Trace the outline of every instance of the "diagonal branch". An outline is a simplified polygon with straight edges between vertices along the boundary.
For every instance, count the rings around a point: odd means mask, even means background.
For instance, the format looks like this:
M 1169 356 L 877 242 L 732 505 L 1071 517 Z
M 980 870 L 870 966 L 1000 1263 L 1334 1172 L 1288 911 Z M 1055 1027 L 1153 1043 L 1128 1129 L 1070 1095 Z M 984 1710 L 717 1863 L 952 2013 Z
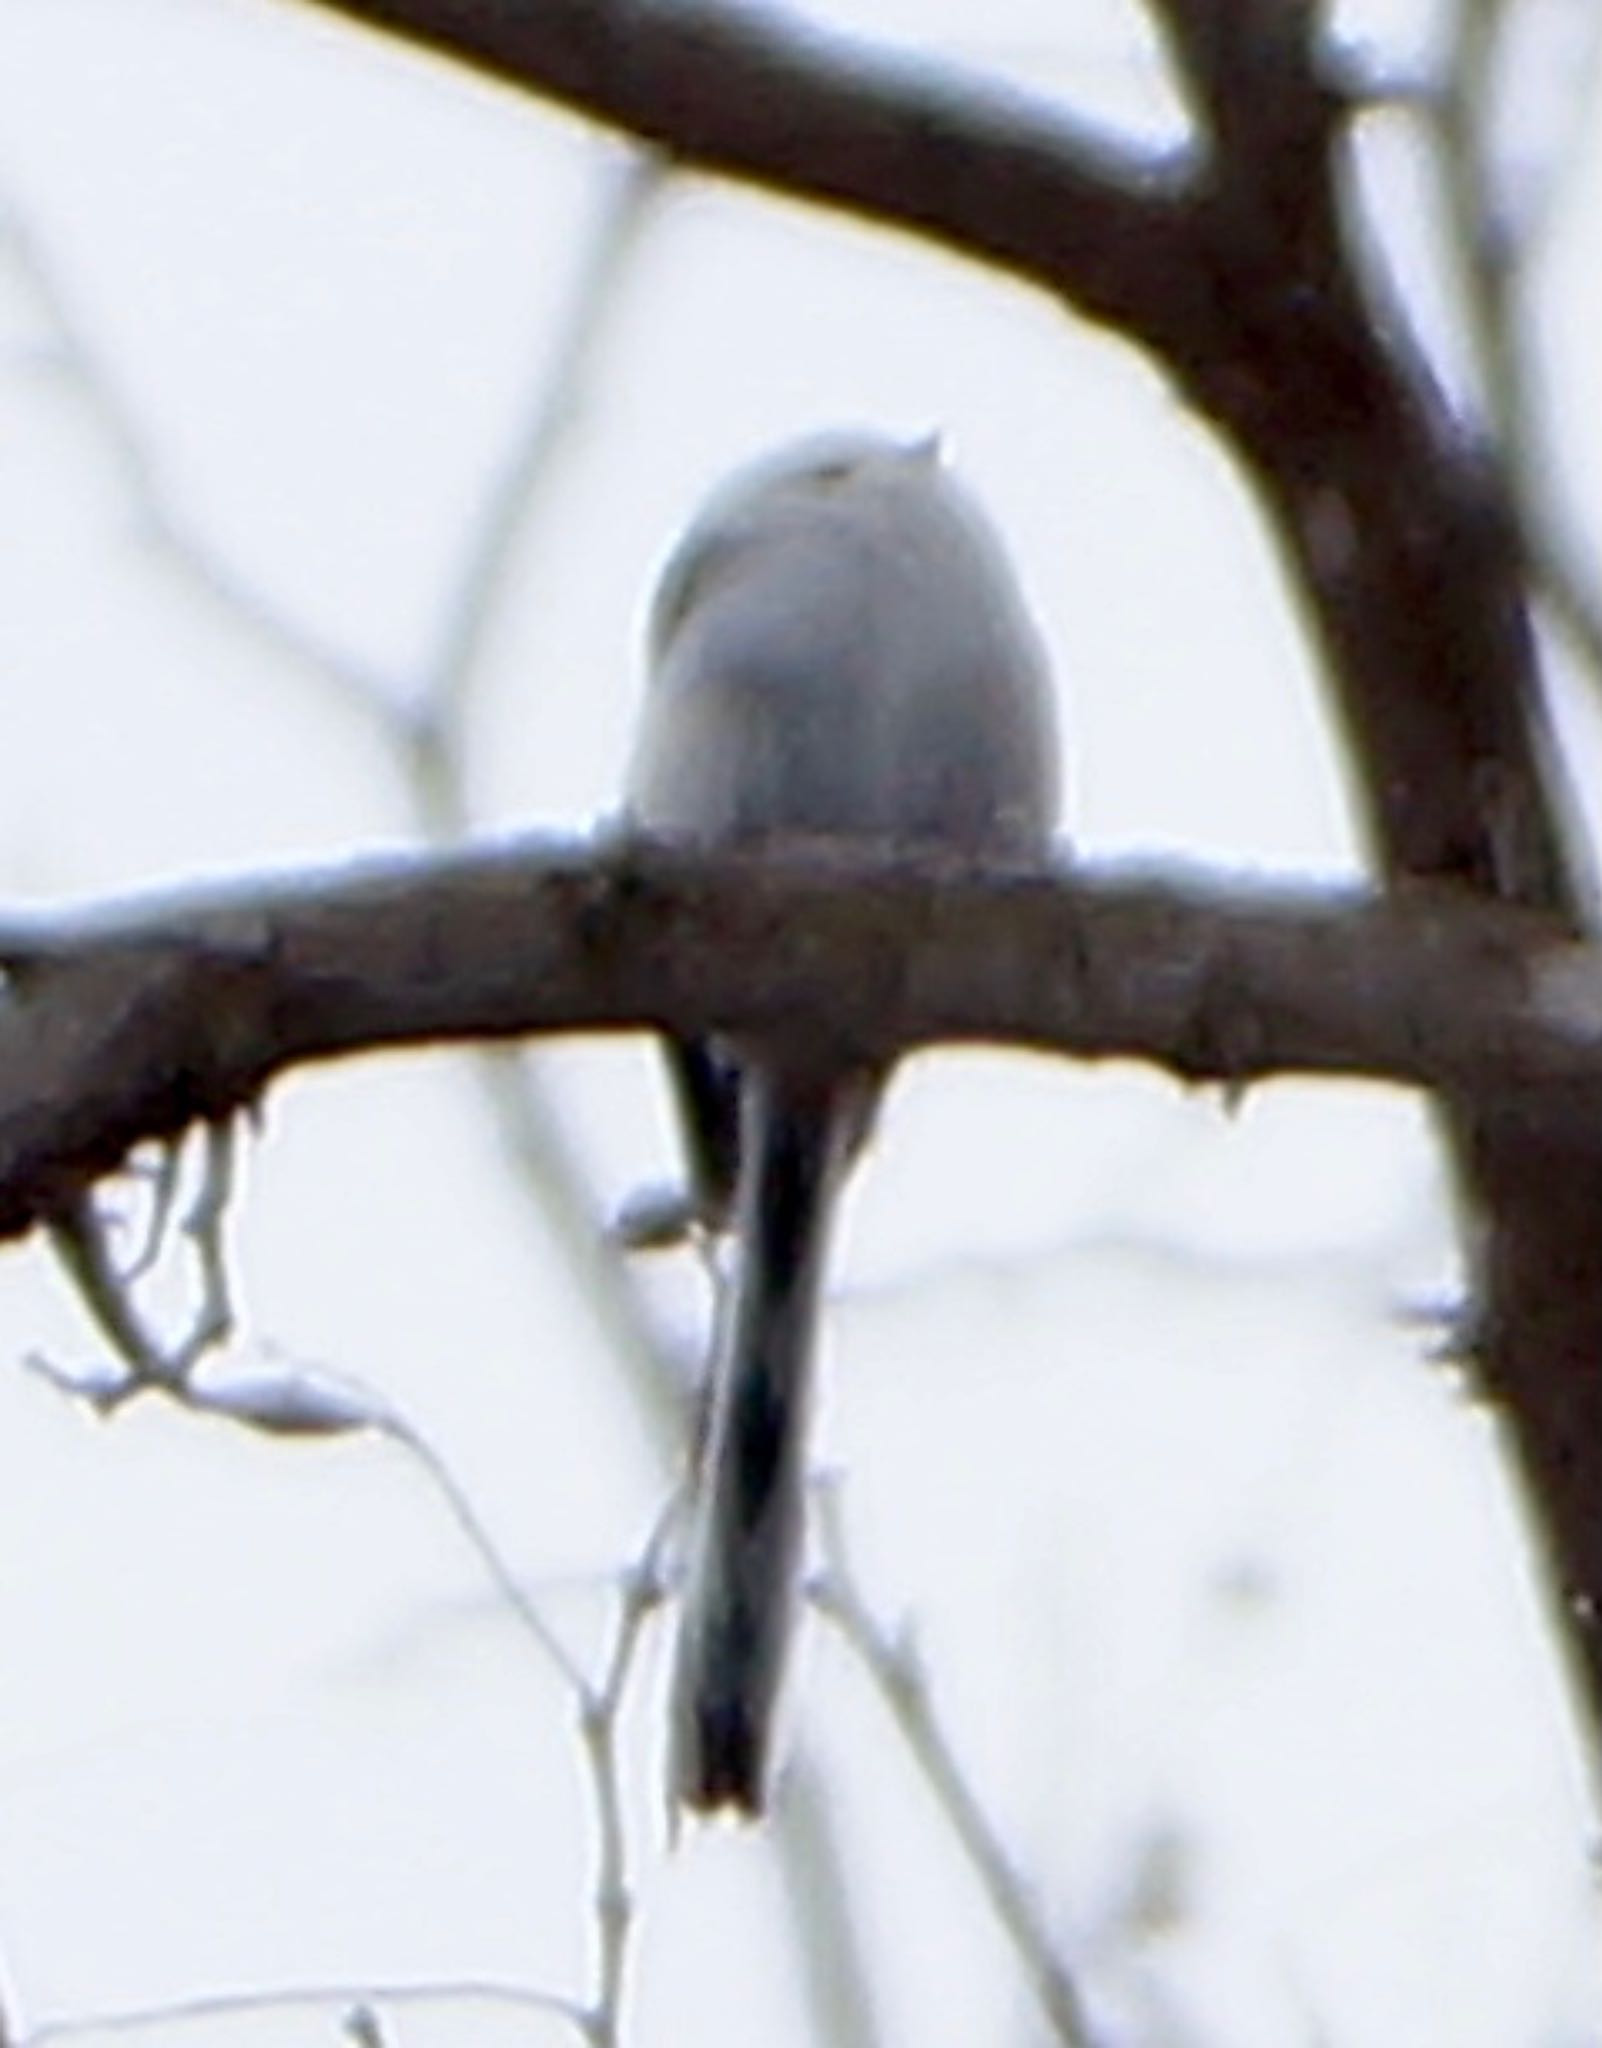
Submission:
M 918 232 L 954 250 L 1066 288 L 1084 312 L 1141 328 L 1170 293 L 1182 256 L 1182 220 L 1173 210 L 1177 166 L 1093 131 L 1062 108 L 990 85 L 978 76 L 909 62 L 805 27 L 779 13 L 701 0 L 496 0 L 316 0 L 319 4 L 634 135 L 689 167 L 722 173 Z

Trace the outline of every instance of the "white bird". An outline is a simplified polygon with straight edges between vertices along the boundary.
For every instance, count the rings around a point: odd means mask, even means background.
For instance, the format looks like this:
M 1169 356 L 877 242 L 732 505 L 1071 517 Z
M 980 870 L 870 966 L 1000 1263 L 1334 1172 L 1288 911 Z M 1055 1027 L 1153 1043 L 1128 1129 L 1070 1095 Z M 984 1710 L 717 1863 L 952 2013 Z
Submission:
M 998 539 L 980 511 L 941 466 L 936 445 L 846 433 L 805 442 L 749 466 L 718 489 L 668 561 L 650 614 L 648 688 L 628 787 L 627 816 L 646 837 L 735 850 L 800 837 L 1018 859 L 1045 856 L 1057 814 L 1059 751 L 1046 659 Z M 699 1216 L 734 1235 L 733 1269 L 719 1312 L 673 1687 L 672 1781 L 675 1798 L 689 1809 L 761 1811 L 768 1791 L 772 1714 L 793 1622 L 803 1537 L 806 1421 L 822 1270 L 834 1197 L 867 1128 L 883 1073 L 840 1066 L 838 1051 L 785 1038 L 682 1044 L 670 1049 Z

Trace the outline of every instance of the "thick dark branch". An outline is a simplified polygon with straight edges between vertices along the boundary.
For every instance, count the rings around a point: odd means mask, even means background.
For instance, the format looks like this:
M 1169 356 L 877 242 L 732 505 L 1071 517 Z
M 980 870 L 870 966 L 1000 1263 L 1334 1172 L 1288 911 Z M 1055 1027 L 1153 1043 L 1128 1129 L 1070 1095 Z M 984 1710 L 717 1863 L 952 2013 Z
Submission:
M 1083 311 L 1142 328 L 1170 291 L 1182 255 L 1173 205 L 1176 168 L 1094 134 L 1061 109 L 954 74 L 819 35 L 773 11 L 692 0 L 381 0 L 317 0 L 334 11 L 401 36 L 652 143 L 687 166 L 720 172 L 919 232 L 951 249 L 1071 290 Z
M 1487 897 L 1529 905 L 1578 924 L 1577 887 L 1567 868 L 1553 783 L 1557 766 L 1530 622 L 1525 560 L 1505 476 L 1459 421 L 1406 341 L 1403 318 L 1365 287 L 1332 135 L 1272 117 L 1273 149 L 1236 141 L 1200 215 L 1202 260 L 1218 281 L 1208 312 L 1167 353 L 1201 408 L 1226 430 L 1264 507 L 1326 657 L 1326 672 L 1380 860 L 1390 876 L 1453 878 Z M 1448 1088 L 1442 1098 L 1473 1217 L 1481 1316 L 1477 1352 L 1483 1384 L 1505 1411 L 1543 1519 L 1558 1588 L 1585 1671 L 1593 1734 L 1602 1733 L 1602 1349 L 1602 1127 L 1592 1114 L 1553 1122 L 1538 1099 Z M 1268 103 L 1318 104 L 1318 53 L 1287 35 L 1277 45 L 1281 81 Z M 1217 16 L 1217 0 L 1161 0 L 1171 18 Z
M 1236 175 L 1255 162 L 1273 181 L 1275 163 L 1304 150 L 1309 137 L 1321 145 L 1327 132 L 1326 101 L 1318 83 L 1318 50 L 1325 9 L 1322 0 L 1150 0 L 1151 9 L 1165 35 L 1170 57 L 1211 136 L 1216 163 Z
M 1519 1103 L 1556 1132 L 1594 1129 L 1602 1115 L 1602 960 L 1538 920 L 1444 891 L 1389 902 L 1166 880 L 963 869 L 918 860 L 851 864 L 813 849 L 739 866 L 657 849 L 544 845 L 448 858 L 395 861 L 243 892 L 169 899 L 0 940 L 12 967 L 0 1019 L 0 1236 L 18 1235 L 142 1140 L 250 1103 L 272 1078 L 306 1062 L 395 1046 L 595 1029 L 750 1030 L 834 1041 L 845 1055 L 879 1056 L 946 1039 L 1004 1042 L 1081 1056 L 1151 1059 L 1184 1078 L 1242 1083 L 1278 1073 L 1356 1074 Z

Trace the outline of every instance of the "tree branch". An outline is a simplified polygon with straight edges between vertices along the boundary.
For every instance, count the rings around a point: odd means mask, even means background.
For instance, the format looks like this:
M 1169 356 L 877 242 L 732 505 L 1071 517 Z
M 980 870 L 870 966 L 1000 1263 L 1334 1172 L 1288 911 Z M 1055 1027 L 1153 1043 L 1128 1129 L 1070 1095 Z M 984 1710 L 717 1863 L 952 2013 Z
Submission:
M 1572 943 L 1549 922 L 1450 891 L 1419 890 L 1394 901 L 1110 876 L 973 869 L 926 859 L 851 860 L 813 846 L 737 863 L 614 841 L 599 848 L 543 842 L 447 857 L 392 860 L 254 889 L 172 897 L 63 923 L 0 931 L 10 995 L 0 1007 L 0 1237 L 60 1216 L 87 1183 L 114 1168 L 135 1143 L 253 1103 L 272 1079 L 304 1063 L 400 1046 L 595 1030 L 749 1031 L 835 1042 L 844 1057 L 882 1058 L 943 1040 L 996 1041 L 1079 1057 L 1151 1059 L 1182 1078 L 1239 1085 L 1281 1073 L 1362 1075 L 1519 1105 L 1558 1130 L 1587 1134 L 1602 1122 L 1602 952 Z
M 918 232 L 962 255 L 981 258 L 1068 291 L 1082 311 L 1141 330 L 1171 296 L 1184 259 L 1176 161 L 1137 151 L 1078 122 L 1064 109 L 990 84 L 983 77 L 878 53 L 871 46 L 821 34 L 773 10 L 752 11 L 712 0 L 495 0 L 315 0 L 318 5 L 405 39 L 653 144 L 688 167 L 722 173 Z

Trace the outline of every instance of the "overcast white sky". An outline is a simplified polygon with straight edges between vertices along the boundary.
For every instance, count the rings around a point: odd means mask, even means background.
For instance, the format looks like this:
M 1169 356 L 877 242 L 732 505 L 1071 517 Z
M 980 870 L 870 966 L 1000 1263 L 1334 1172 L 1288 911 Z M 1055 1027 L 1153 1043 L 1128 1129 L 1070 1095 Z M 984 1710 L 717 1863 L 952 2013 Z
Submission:
M 1582 1901 L 1579 1773 L 1485 1420 L 1423 1356 L 1457 1277 L 1436 1162 L 1418 1107 L 1374 1089 L 1262 1089 L 1235 1114 L 1149 1074 L 965 1054 L 907 1074 L 851 1205 L 828 1328 L 821 1458 L 846 1472 L 845 1509 L 867 1591 L 887 1618 L 912 1613 L 953 1738 L 1004 1835 L 1129 2042 L 1511 2048 L 1595 2040 L 1599 1987 Z M 103 1429 L 17 1369 L 0 1382 L 0 1962 L 27 2026 L 226 1988 L 491 1976 L 572 1993 L 583 1983 L 589 1811 L 566 1698 L 499 1604 L 419 1469 L 383 1446 L 285 1447 L 143 1404 Z M 635 635 L 654 566 L 706 483 L 760 447 L 824 423 L 938 428 L 1011 541 L 1062 678 L 1072 840 L 1088 858 L 1176 858 L 1262 874 L 1350 876 L 1359 858 L 1312 671 L 1261 536 L 1218 451 L 1142 361 L 1011 284 L 825 215 L 689 181 L 652 215 L 593 352 L 585 408 L 490 631 L 472 759 L 475 813 L 489 830 L 582 826 L 613 805 L 637 681 Z M 613 160 L 591 132 L 285 0 L 0 0 L 0 185 L 180 519 L 278 616 L 405 698 L 439 634 L 475 515 L 534 393 Z M 417 828 L 370 728 L 143 546 L 123 455 L 56 348 L 38 289 L 0 249 L 0 873 L 6 903 L 58 903 L 410 844 Z M 431 1057 L 330 1070 L 275 1093 L 251 1152 L 236 1229 L 247 1341 L 381 1387 L 458 1472 L 509 1558 L 584 1653 L 665 1495 L 577 1287 L 510 1192 L 458 1063 Z M 849 1660 L 814 1628 L 791 1719 L 838 1775 L 858 1921 L 882 1971 L 886 2040 L 1035 2039 L 1026 1989 Z M 628 1728 L 641 1910 L 633 2040 L 805 2040 L 776 1860 L 763 1837 L 661 1840 L 659 1642 Z M 1025 79 L 1099 119 L 1154 136 L 1175 124 L 1133 4 L 991 0 L 977 39 L 963 7 L 831 8 Z M 1595 516 L 1601 126 L 1593 103 L 1539 263 L 1539 329 L 1570 504 Z M 606 1208 L 672 1164 L 649 1052 L 634 1044 L 561 1051 L 551 1086 Z M 1581 6 L 1548 0 L 1509 131 L 1509 178 L 1576 112 Z M 91 1359 L 95 1341 L 38 1249 L 0 1260 L 5 1352 Z M 1368 187 L 1433 333 L 1428 182 L 1394 130 L 1373 153 Z M 1135 1955 L 1116 1929 L 1156 1842 L 1172 1850 L 1178 1917 Z M 472 2007 L 406 2019 L 406 2047 L 564 2037 Z M 1377 1 L 1345 12 L 1399 68 L 1425 60 L 1429 8 Z M 695 1270 L 668 1260 L 646 1284 L 691 1348 L 707 1306 Z M 328 2021 L 195 2022 L 191 2041 L 331 2040 Z M 1599 787 L 1596 706 L 1563 699 L 1588 791 Z

